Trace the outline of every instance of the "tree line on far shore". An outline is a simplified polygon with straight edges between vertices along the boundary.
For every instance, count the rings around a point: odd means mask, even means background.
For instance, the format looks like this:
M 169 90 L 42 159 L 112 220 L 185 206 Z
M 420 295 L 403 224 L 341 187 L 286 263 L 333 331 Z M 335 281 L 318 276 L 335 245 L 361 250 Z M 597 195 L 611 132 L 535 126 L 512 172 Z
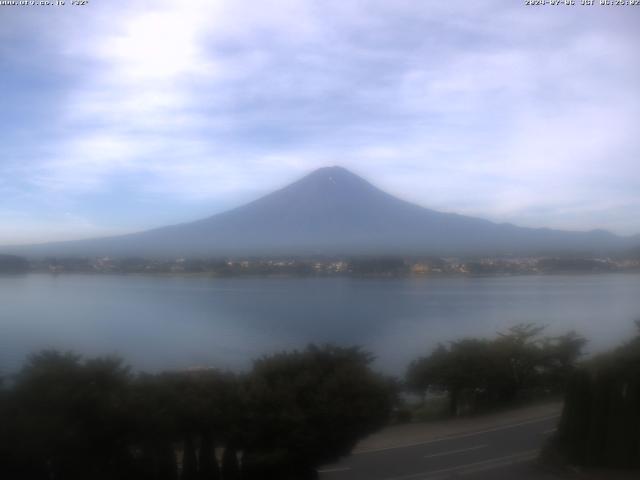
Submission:
M 234 258 L 218 257 L 207 258 L 193 257 L 164 258 L 124 257 L 61 257 L 29 258 L 0 254 L 0 274 L 16 274 L 32 272 L 67 273 L 162 274 L 204 275 L 221 277 L 242 276 L 317 276 L 394 277 L 432 275 L 466 275 L 477 276 L 496 275 L 561 274 L 571 273 L 582 274 L 613 272 L 636 272 L 640 270 L 640 258 L 636 252 L 626 252 L 609 259 L 571 256 L 529 258 L 487 257 L 442 258 L 435 256 L 370 255 L 352 256 L 314 256 L 264 257 L 254 256 Z

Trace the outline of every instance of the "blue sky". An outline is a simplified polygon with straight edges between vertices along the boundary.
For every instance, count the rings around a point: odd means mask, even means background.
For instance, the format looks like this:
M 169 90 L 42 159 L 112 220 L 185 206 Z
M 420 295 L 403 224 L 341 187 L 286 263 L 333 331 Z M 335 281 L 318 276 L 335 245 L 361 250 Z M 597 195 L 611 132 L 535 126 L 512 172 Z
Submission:
M 143 1 L 93 0 L 85 7 L 0 7 L 0 244 L 48 241 L 126 232 L 204 217 L 238 205 L 284 185 L 318 167 L 338 164 L 353 170 L 389 192 L 428 207 L 525 225 L 575 229 L 605 228 L 621 234 L 640 234 L 640 31 L 639 7 L 524 7 L 521 2 L 486 0 L 482 2 L 380 1 Z

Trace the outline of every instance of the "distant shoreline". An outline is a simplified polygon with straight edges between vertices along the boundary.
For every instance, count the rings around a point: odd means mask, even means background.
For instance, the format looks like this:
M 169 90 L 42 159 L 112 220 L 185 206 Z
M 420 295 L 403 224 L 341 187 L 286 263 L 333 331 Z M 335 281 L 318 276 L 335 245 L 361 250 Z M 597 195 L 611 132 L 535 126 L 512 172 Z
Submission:
M 617 274 L 632 275 L 640 275 L 640 270 L 599 271 L 589 272 L 576 272 L 568 271 L 546 272 L 500 273 L 477 274 L 447 273 L 426 275 L 422 274 L 398 274 L 394 275 L 378 274 L 297 274 L 276 273 L 264 274 L 249 273 L 245 274 L 220 274 L 209 272 L 194 273 L 184 272 L 103 272 L 97 271 L 93 272 L 85 271 L 52 272 L 35 270 L 23 272 L 0 272 L 1 277 L 17 277 L 31 275 L 38 275 L 54 277 L 63 276 L 88 276 L 166 278 L 233 279 L 243 278 L 250 279 L 326 279 L 330 278 L 335 279 L 377 280 L 410 279 L 441 279 L 466 278 L 470 279 L 493 278 L 538 277 L 557 277 L 561 276 L 582 277 L 598 275 L 613 275 Z
M 139 274 L 160 276 L 237 277 L 279 277 L 283 278 L 312 277 L 400 278 L 445 277 L 475 277 L 494 276 L 507 277 L 527 275 L 583 274 L 622 272 L 640 273 L 640 258 L 527 256 L 467 257 L 366 256 L 354 257 L 286 257 L 204 258 L 189 258 L 181 257 L 163 260 L 139 257 L 123 258 L 100 257 L 86 258 L 60 258 L 30 259 L 14 256 L 0 255 L 0 273 L 19 273 L 36 272 L 57 275 L 67 273 L 106 274 Z

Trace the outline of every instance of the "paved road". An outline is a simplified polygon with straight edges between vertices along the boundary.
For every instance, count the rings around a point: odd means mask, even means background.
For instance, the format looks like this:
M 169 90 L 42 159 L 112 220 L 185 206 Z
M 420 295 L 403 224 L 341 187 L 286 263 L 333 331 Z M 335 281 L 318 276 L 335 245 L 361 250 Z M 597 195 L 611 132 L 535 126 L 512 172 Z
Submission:
M 320 470 L 322 480 L 434 480 L 463 477 L 471 479 L 512 478 L 523 479 L 553 478 L 534 470 L 532 466 L 542 444 L 555 429 L 559 416 L 556 412 L 550 415 L 526 419 L 511 423 L 459 433 L 402 446 L 397 446 L 359 451 L 337 464 L 325 467 Z

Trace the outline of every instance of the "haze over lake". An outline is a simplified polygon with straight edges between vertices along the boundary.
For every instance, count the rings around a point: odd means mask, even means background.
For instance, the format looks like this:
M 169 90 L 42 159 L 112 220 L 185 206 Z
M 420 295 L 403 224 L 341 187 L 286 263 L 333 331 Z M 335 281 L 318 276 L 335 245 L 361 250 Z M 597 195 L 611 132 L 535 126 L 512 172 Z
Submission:
M 283 349 L 303 347 L 310 342 L 362 346 L 377 355 L 376 367 L 388 373 L 400 374 L 412 359 L 426 352 L 438 342 L 456 339 L 466 335 L 491 335 L 521 321 L 549 324 L 549 333 L 559 333 L 573 328 L 590 340 L 588 351 L 596 351 L 616 344 L 634 331 L 633 320 L 640 317 L 640 275 L 610 274 L 575 276 L 552 276 L 365 279 L 343 278 L 229 278 L 30 274 L 0 277 L 0 370 L 7 371 L 17 368 L 28 353 L 47 347 L 72 349 L 85 354 L 119 354 L 136 368 L 148 370 L 202 366 L 243 369 L 257 356 Z

